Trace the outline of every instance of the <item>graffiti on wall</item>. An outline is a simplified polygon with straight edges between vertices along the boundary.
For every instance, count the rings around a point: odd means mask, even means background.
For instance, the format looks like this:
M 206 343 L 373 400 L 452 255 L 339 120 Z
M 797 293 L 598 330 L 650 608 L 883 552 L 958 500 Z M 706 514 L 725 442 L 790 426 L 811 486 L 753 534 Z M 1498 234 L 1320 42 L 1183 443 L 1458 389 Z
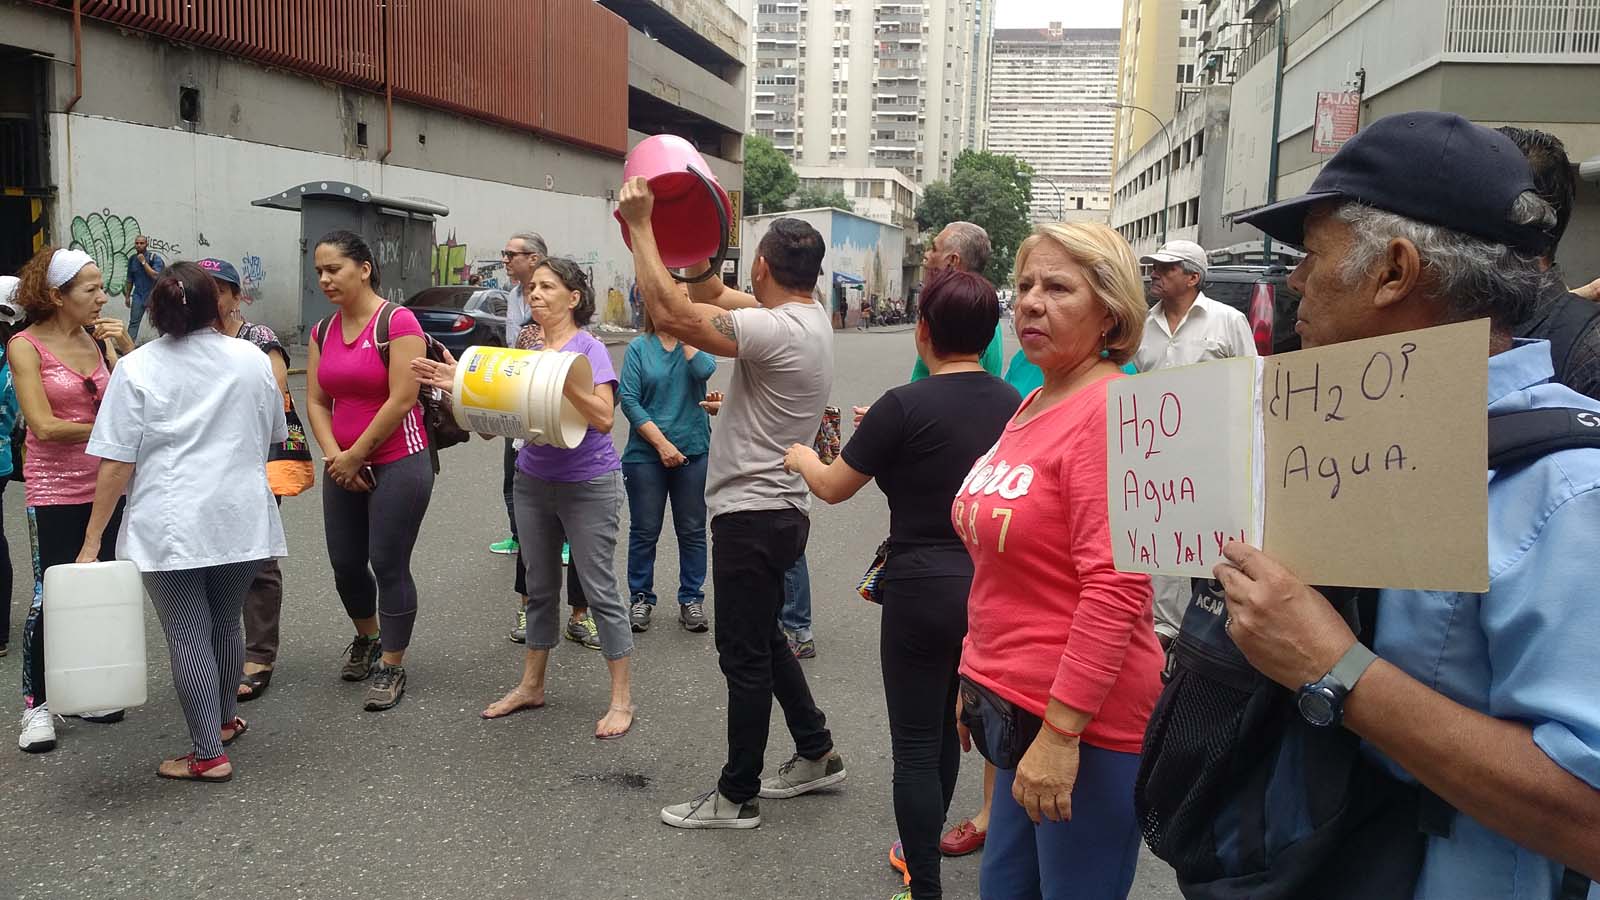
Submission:
M 241 288 L 245 303 L 253 303 L 259 297 L 265 281 L 264 266 L 260 255 L 246 254 L 241 261 L 240 275 L 242 283 Z
M 469 254 L 468 245 L 457 243 L 453 230 L 446 242 L 434 246 L 432 262 L 432 283 L 436 285 L 456 285 L 472 283 L 473 267 L 468 261 Z
M 113 215 L 108 209 L 73 218 L 70 228 L 72 239 L 70 247 L 88 253 L 102 270 L 106 291 L 115 296 L 123 293 L 127 280 L 128 261 L 134 254 L 134 240 L 142 232 L 136 217 Z

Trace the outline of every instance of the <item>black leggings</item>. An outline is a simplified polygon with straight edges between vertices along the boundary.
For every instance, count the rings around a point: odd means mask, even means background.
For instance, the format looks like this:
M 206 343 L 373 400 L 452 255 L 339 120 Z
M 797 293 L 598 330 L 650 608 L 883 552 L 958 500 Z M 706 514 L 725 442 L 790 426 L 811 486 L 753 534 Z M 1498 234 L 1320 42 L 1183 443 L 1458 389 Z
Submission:
M 3 527 L 3 505 L 0 505 L 0 647 L 5 647 L 9 642 L 14 571 L 10 556 L 10 549 Z M 0 478 L 0 498 L 3 498 L 4 489 L 9 480 L 8 478 Z
M 962 576 L 888 580 L 882 586 L 883 611 L 880 652 L 892 743 L 893 765 L 893 802 L 897 824 L 911 878 L 911 893 L 918 900 L 938 900 L 941 896 L 939 838 L 956 785 L 960 754 L 954 711 L 962 643 L 967 629 L 967 601 L 971 578 Z
M 368 493 L 346 491 L 330 478 L 322 480 L 326 541 L 338 593 L 351 620 L 359 620 L 378 615 L 381 626 L 381 647 L 384 652 L 399 652 L 408 648 L 417 613 L 418 594 L 410 567 L 412 553 L 430 500 L 434 477 L 429 453 L 419 452 L 387 464 L 372 466 L 377 487 Z

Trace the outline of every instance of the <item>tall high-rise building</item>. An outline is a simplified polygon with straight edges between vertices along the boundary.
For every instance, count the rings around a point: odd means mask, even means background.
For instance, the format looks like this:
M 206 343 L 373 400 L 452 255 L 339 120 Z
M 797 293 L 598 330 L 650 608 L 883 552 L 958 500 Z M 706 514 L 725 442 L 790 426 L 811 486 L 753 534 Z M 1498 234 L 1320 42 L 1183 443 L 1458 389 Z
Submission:
M 921 184 L 947 176 L 960 151 L 977 145 L 974 138 L 984 93 L 985 57 L 993 22 L 992 0 L 757 0 L 754 24 L 752 127 L 800 165 L 895 168 Z
M 1115 29 L 1065 29 L 1056 21 L 1044 29 L 1003 29 L 995 31 L 988 83 L 988 105 L 985 149 L 1025 160 L 1034 170 L 1031 214 L 1035 221 L 1106 217 L 1110 208 L 1112 151 L 1116 111 L 1119 32 Z
M 1120 109 L 1116 122 L 1115 159 L 1118 166 L 1160 132 L 1160 122 L 1169 122 L 1182 107 L 1184 94 L 1192 95 L 1201 82 L 1200 34 L 1204 29 L 1206 4 L 1201 0 L 1125 0 L 1121 37 L 1118 103 L 1143 107 L 1149 114 L 1130 108 Z

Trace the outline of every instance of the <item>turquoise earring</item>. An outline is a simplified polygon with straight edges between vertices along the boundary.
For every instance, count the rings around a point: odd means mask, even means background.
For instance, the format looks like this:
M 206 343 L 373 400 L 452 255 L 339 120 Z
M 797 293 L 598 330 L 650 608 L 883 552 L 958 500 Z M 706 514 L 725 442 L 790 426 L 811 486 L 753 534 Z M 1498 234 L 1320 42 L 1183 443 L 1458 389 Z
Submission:
M 1102 348 L 1099 353 L 1099 357 L 1102 359 L 1108 359 L 1110 355 L 1108 348 L 1106 346 L 1106 333 L 1102 333 Z

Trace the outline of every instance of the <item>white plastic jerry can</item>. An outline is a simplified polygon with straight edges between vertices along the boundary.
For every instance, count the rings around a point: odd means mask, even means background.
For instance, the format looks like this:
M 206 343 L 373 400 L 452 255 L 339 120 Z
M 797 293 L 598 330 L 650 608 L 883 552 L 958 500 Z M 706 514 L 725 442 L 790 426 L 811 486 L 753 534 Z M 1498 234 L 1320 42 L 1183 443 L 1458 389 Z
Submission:
M 50 712 L 62 715 L 141 706 L 147 702 L 144 591 L 139 571 L 132 561 L 55 565 L 45 572 L 43 592 L 45 681 Z

